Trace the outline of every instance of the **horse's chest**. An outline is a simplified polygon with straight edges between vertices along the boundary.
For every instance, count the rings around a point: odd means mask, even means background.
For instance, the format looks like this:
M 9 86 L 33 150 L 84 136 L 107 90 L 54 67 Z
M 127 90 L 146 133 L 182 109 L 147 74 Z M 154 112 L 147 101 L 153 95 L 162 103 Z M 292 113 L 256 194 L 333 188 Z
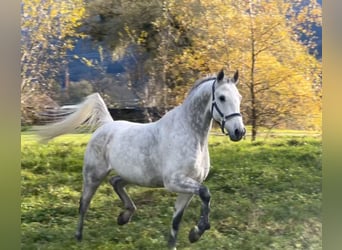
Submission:
M 201 182 L 202 181 L 206 178 L 209 172 L 210 166 L 210 162 L 209 155 L 207 150 L 203 150 L 205 151 L 200 151 L 195 154 L 191 155 L 192 154 L 188 155 L 188 161 L 185 162 L 187 163 L 183 165 L 185 171 L 189 177 L 191 177 L 196 180 Z
M 197 171 L 200 181 L 203 181 L 207 176 L 209 172 L 210 166 L 209 154 L 204 154 L 200 159 L 199 158 L 197 163 L 196 161 L 195 168 Z

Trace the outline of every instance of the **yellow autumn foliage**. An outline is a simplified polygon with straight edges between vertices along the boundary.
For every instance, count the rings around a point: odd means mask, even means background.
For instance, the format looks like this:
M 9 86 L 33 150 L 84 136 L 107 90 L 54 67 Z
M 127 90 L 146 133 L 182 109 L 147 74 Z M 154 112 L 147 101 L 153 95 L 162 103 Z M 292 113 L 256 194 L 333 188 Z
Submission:
M 321 62 L 308 53 L 308 48 L 301 44 L 293 28 L 297 24 L 288 22 L 287 16 L 294 15 L 293 11 L 294 6 L 283 1 L 251 0 L 203 0 L 199 1 L 189 0 L 174 0 L 168 7 L 178 22 L 186 27 L 191 35 L 191 45 L 179 54 L 173 55 L 172 61 L 168 62 L 168 68 L 177 74 L 179 82 L 192 82 L 184 78 L 189 72 L 212 73 L 224 68 L 230 73 L 239 68 L 241 75 L 240 90 L 244 97 L 242 104 L 242 109 L 249 123 L 254 119 L 255 128 L 262 126 L 271 127 L 285 127 L 320 130 L 321 126 Z M 298 24 L 318 18 L 320 13 L 317 7 L 308 6 L 304 8 L 302 12 L 298 14 L 297 19 Z M 177 93 L 182 94 L 180 86 Z

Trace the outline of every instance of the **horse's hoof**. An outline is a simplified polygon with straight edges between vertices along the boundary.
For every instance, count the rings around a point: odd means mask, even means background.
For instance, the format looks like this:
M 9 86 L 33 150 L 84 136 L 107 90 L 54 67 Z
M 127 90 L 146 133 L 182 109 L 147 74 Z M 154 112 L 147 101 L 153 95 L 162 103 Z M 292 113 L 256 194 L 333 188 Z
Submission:
M 202 234 L 199 230 L 197 226 L 194 227 L 194 229 L 193 227 L 189 233 L 189 239 L 190 243 L 193 243 L 199 240 Z
M 122 212 L 121 212 L 117 219 L 117 221 L 118 225 L 122 225 L 127 224 L 130 220 L 132 216 L 132 213 L 130 211 L 126 210 Z
M 82 241 L 82 234 L 78 233 L 75 234 L 75 239 L 80 242 Z
M 168 242 L 168 249 L 172 250 L 176 250 L 176 239 L 175 238 L 171 236 Z

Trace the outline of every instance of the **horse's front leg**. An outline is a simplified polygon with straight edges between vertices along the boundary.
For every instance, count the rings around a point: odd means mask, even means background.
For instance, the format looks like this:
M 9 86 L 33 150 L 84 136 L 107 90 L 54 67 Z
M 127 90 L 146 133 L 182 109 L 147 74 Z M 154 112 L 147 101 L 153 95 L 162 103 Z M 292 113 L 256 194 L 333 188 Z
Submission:
M 176 249 L 176 241 L 180 223 L 185 209 L 190 202 L 192 197 L 193 197 L 193 194 L 189 194 L 182 193 L 178 194 L 177 199 L 175 203 L 175 209 L 172 220 L 171 231 L 168 243 L 169 248 L 172 249 Z
M 189 241 L 192 243 L 197 241 L 201 236 L 204 232 L 210 228 L 209 218 L 210 208 L 210 200 L 211 196 L 208 188 L 200 183 L 191 178 L 181 175 L 174 175 L 165 179 L 164 183 L 167 190 L 174 192 L 186 194 L 194 194 L 198 195 L 202 201 L 200 219 L 197 225 L 190 231 L 189 236 Z M 169 242 L 174 242 L 174 246 L 175 244 L 174 229 L 179 229 L 172 227 L 171 234 Z M 175 212 L 173 223 L 175 222 L 175 217 L 177 220 L 177 215 Z M 178 224 L 180 220 L 178 217 Z M 182 215 L 183 211 L 182 209 L 181 213 Z
M 211 196 L 208 188 L 203 185 L 199 188 L 199 197 L 201 198 L 202 202 L 201 212 L 200 219 L 197 225 L 190 231 L 189 236 L 189 241 L 192 243 L 198 241 L 201 236 L 204 232 L 206 230 L 210 229 L 209 217 L 210 209 L 210 200 Z

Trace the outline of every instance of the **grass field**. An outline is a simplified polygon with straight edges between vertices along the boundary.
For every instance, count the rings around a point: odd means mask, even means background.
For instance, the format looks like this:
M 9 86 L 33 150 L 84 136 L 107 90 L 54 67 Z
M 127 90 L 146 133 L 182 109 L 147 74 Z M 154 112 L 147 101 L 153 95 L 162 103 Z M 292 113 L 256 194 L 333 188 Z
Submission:
M 235 250 L 254 249 L 322 249 L 321 219 L 322 193 L 322 161 L 321 137 L 313 136 L 302 136 L 302 132 L 291 135 L 287 132 L 280 137 L 274 134 L 265 140 L 261 139 L 253 143 L 247 140 L 236 143 L 230 142 L 227 137 L 212 135 L 210 139 L 210 148 L 212 169 L 205 183 L 210 189 L 212 195 L 211 210 L 211 229 L 204 234 L 198 243 L 190 244 L 187 238 L 189 230 L 193 227 L 199 218 L 200 206 L 199 198 L 195 197 L 185 212 L 181 225 L 178 242 L 178 249 L 231 249 Z M 82 183 L 82 166 L 83 154 L 89 135 L 78 134 L 60 137 L 45 145 L 38 144 L 33 135 L 23 133 L 22 138 L 22 191 L 21 211 L 22 249 L 143 249 L 165 249 L 172 215 L 175 195 L 162 189 L 152 189 L 133 186 L 127 188 L 138 208 L 130 224 L 122 226 L 116 225 L 116 219 L 123 206 L 109 184 L 105 182 L 101 185 L 92 202 L 85 224 L 83 242 L 79 243 L 74 240 L 74 233 L 78 217 L 78 204 Z

